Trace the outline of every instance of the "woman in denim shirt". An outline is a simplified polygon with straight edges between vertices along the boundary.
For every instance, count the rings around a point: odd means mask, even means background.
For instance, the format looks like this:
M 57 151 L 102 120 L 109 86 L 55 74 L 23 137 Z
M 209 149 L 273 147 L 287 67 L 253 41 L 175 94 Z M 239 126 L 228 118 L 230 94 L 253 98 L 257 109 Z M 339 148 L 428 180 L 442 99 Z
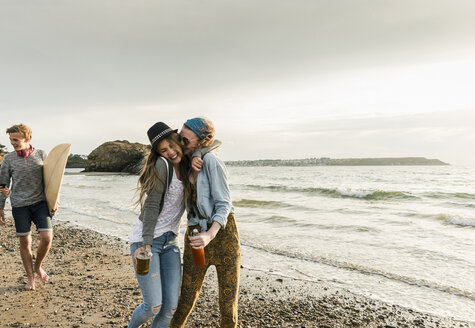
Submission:
M 185 242 L 183 261 L 183 273 L 181 291 L 178 306 L 171 323 L 170 327 L 183 327 L 197 300 L 207 270 L 210 265 L 215 265 L 218 277 L 219 291 L 219 302 L 221 327 L 237 327 L 238 297 L 240 265 L 240 245 L 229 188 L 226 166 L 214 153 L 208 153 L 203 158 L 202 168 L 200 172 L 192 172 L 189 176 L 192 189 L 190 196 L 187 200 L 188 226 Z M 182 143 L 184 150 L 184 155 L 189 156 L 198 150 L 213 143 L 215 133 L 213 125 L 209 120 L 201 118 L 194 118 L 186 121 L 180 133 Z M 191 248 L 204 248 L 205 254 L 205 265 L 200 267 L 194 266 Z M 190 237 L 190 232 L 197 228 L 200 232 L 198 236 Z

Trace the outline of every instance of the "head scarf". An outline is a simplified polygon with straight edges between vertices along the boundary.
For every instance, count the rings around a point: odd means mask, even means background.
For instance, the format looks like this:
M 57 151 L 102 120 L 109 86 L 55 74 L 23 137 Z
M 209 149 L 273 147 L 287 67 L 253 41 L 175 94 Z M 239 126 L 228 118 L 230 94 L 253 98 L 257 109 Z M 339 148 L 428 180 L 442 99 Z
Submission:
M 200 140 L 204 139 L 208 133 L 209 128 L 207 123 L 205 119 L 201 118 L 193 118 L 188 120 L 183 124 L 191 130 L 198 136 Z

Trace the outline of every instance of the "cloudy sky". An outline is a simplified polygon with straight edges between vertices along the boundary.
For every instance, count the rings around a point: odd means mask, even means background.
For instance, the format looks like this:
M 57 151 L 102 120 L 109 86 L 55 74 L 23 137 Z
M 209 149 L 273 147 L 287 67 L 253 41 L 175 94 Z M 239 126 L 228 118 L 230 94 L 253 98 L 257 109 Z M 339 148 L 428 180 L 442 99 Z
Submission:
M 215 123 L 218 137 L 224 144 L 220 153 L 224 160 L 276 158 L 425 156 L 460 165 L 475 165 L 475 0 L 326 0 L 148 0 L 50 0 L 46 1 L 0 0 L 0 121 L 2 129 L 20 122 L 30 125 L 34 133 L 32 144 L 48 151 L 57 143 L 71 142 L 73 153 L 87 154 L 104 142 L 116 139 L 147 143 L 146 130 L 157 121 L 164 121 L 178 129 L 187 118 L 205 115 Z M 9 146 L 8 136 L 1 133 L 0 143 Z

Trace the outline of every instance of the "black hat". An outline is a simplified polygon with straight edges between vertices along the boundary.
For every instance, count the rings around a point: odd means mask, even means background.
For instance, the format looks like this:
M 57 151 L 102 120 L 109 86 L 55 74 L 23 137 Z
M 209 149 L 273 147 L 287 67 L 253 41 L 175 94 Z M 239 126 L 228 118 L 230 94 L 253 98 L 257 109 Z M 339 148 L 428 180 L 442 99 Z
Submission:
M 153 150 L 159 142 L 169 135 L 174 132 L 176 133 L 178 131 L 177 129 L 173 130 L 166 124 L 162 122 L 156 122 L 147 132 L 147 134 L 151 144 Z

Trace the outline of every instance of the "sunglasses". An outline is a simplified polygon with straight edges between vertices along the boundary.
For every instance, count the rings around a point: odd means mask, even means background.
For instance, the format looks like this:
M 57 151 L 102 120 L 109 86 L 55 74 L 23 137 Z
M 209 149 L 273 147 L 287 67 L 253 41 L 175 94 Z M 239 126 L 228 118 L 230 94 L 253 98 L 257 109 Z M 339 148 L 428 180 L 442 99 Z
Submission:
M 187 146 L 193 141 L 197 139 L 189 139 L 185 137 L 182 137 L 180 134 L 180 139 L 182 143 L 186 146 Z

